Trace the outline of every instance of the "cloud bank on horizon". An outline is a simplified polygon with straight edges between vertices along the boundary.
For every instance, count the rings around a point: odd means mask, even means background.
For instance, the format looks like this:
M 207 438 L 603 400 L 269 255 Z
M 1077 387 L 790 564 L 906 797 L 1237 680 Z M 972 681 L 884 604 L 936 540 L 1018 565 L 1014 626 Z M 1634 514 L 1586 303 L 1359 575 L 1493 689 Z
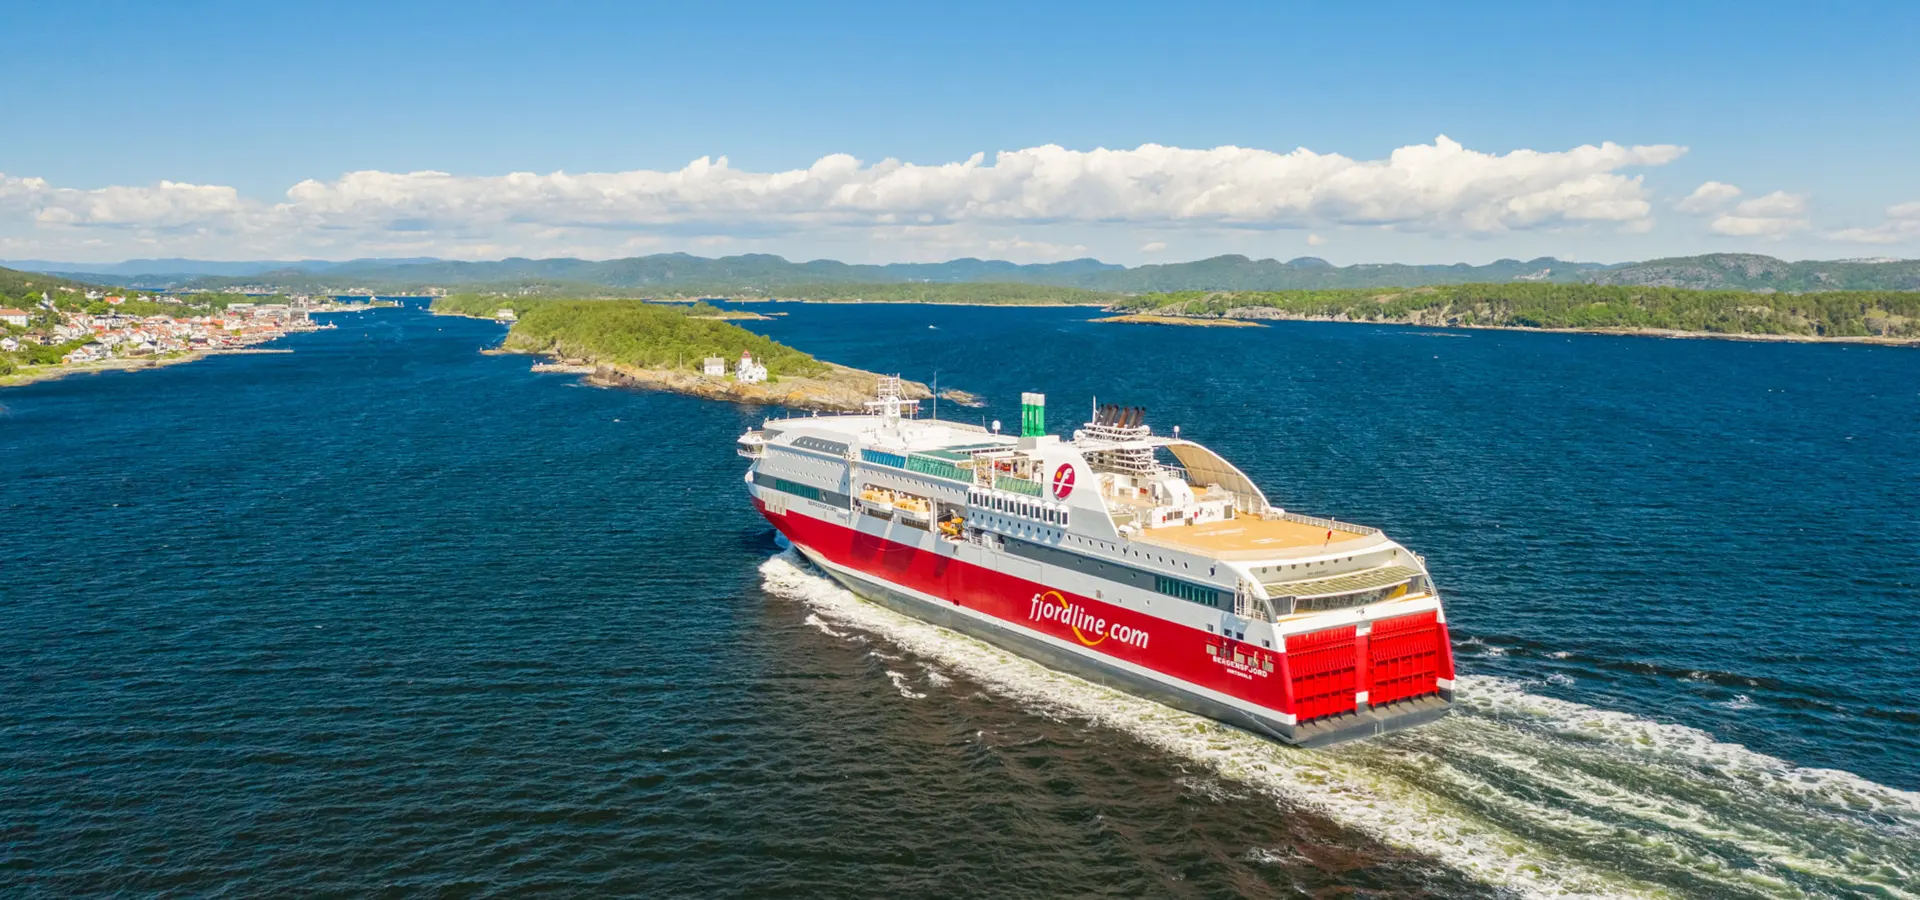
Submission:
M 1076 151 L 1049 144 L 933 166 L 829 154 L 804 169 L 758 173 L 732 168 L 726 157 L 697 159 L 679 170 L 462 176 L 439 172 L 351 172 L 331 181 L 302 180 L 275 202 L 250 199 L 232 187 L 181 183 L 77 189 L 0 173 L 0 248 L 9 256 L 140 254 L 295 255 L 614 255 L 683 246 L 768 245 L 801 234 L 887 242 L 911 256 L 984 252 L 1029 261 L 1086 254 L 1086 245 L 1047 239 L 1055 231 L 1123 227 L 1161 234 L 1196 229 L 1212 233 L 1299 230 L 1317 247 L 1325 230 L 1359 228 L 1448 237 L 1487 238 L 1529 232 L 1606 229 L 1640 234 L 1655 228 L 1655 198 L 1636 170 L 1668 165 L 1687 152 L 1676 145 L 1586 145 L 1559 151 L 1478 152 L 1444 136 L 1369 161 L 1299 149 L 1286 153 L 1230 146 L 1194 150 L 1149 144 L 1132 149 Z M 1778 191 L 1741 202 L 1739 187 L 1711 180 L 1671 207 L 1679 214 L 1704 217 L 1711 233 L 1773 240 L 1810 229 L 1806 196 Z M 1920 202 L 1891 207 L 1884 223 L 1834 232 L 1834 240 L 1885 245 L 1920 239 Z M 1136 241 L 1143 253 L 1166 250 L 1164 240 Z

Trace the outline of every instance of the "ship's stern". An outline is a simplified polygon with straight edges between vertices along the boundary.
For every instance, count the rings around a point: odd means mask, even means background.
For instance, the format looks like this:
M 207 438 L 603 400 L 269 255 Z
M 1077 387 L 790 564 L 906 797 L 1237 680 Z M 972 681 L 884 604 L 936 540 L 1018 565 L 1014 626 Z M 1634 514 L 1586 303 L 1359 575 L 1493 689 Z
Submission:
M 1427 724 L 1447 715 L 1454 702 L 1454 660 L 1444 615 L 1435 598 L 1421 608 L 1383 611 L 1376 617 L 1326 628 L 1297 631 L 1286 636 L 1281 668 L 1286 705 L 1293 714 L 1283 739 L 1311 748 Z

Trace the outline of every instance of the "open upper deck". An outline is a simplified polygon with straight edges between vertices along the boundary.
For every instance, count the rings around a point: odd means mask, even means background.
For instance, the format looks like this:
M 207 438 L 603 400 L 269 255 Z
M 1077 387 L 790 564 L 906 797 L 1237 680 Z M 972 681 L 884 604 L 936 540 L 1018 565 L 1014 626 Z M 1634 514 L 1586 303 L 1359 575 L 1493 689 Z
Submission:
M 1268 556 L 1301 549 L 1328 547 L 1375 536 L 1378 531 L 1345 524 L 1325 525 L 1281 517 L 1263 517 L 1244 515 L 1229 520 L 1141 530 L 1132 536 L 1134 540 L 1157 543 L 1199 552 L 1217 558 Z
M 803 428 L 860 447 L 861 460 L 966 483 L 990 494 L 996 490 L 1021 493 L 1007 503 L 1051 523 L 1065 523 L 1067 504 L 1084 506 L 1089 498 L 1110 517 L 1113 534 L 1091 529 L 1094 539 L 1140 541 L 1216 559 L 1245 561 L 1314 555 L 1323 550 L 1340 556 L 1390 542 L 1375 529 L 1276 509 L 1244 473 L 1211 450 L 1193 441 L 1156 436 L 1124 412 L 1103 414 L 1067 441 L 1052 437 L 1018 438 L 969 424 L 888 414 L 813 417 L 767 422 L 769 429 Z M 1049 491 L 1051 477 L 1073 465 L 1081 465 L 1079 490 Z M 998 509 L 999 500 L 979 500 Z

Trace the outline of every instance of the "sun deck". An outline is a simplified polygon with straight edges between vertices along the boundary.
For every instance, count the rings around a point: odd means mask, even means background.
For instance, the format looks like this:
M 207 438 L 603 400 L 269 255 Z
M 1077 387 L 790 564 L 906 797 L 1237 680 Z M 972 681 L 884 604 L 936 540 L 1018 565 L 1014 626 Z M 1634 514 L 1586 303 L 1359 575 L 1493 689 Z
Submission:
M 1145 529 L 1133 535 L 1134 540 L 1160 543 L 1199 551 L 1209 555 L 1263 553 L 1276 553 L 1306 548 L 1317 548 L 1370 537 L 1378 532 L 1345 530 L 1356 526 L 1331 525 L 1243 515 L 1226 521 Z

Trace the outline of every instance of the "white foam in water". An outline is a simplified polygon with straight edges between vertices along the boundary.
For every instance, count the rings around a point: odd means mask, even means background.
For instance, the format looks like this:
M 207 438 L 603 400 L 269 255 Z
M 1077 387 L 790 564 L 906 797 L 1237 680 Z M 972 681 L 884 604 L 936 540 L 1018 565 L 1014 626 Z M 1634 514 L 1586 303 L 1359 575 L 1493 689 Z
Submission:
M 814 616 L 879 636 L 1049 716 L 1117 728 L 1156 748 L 1211 767 L 1213 772 L 1396 846 L 1427 855 L 1491 884 L 1543 897 L 1672 895 L 1710 888 L 1717 893 L 1769 896 L 1848 895 L 1912 896 L 1920 866 L 1920 794 L 1883 786 L 1843 771 L 1801 768 L 1693 729 L 1528 693 L 1511 680 L 1471 676 L 1460 679 L 1460 715 L 1416 730 L 1328 751 L 1300 751 L 1062 673 L 984 643 L 865 602 L 812 571 L 790 550 L 761 566 L 769 591 L 807 603 Z M 904 697 L 920 699 L 894 671 L 887 672 Z
M 906 699 L 923 699 L 928 695 L 913 690 L 908 686 L 906 674 L 892 670 L 886 670 L 885 674 L 899 693 Z
M 840 638 L 846 636 L 844 632 L 838 631 L 830 626 L 816 614 L 810 614 L 804 619 L 804 623 L 832 637 Z

